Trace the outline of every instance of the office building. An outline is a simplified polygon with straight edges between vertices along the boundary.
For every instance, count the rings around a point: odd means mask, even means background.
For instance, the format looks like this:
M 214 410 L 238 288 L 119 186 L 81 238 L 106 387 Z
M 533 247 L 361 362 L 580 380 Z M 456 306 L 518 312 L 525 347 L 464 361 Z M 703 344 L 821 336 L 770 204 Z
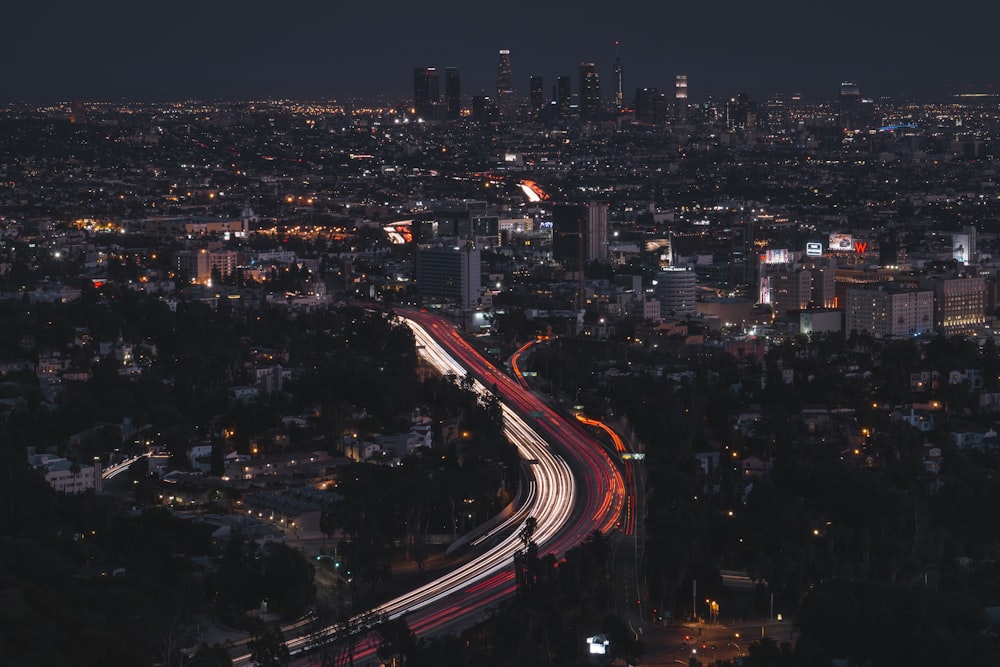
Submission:
M 621 62 L 619 51 L 620 42 L 616 40 L 615 45 L 616 49 L 616 53 L 614 73 L 614 102 L 616 111 L 620 111 L 623 106 L 623 68 Z
M 481 292 L 481 253 L 472 243 L 460 247 L 418 246 L 415 256 L 415 275 L 417 289 L 422 296 L 446 301 L 467 310 L 476 308 Z
M 977 232 L 974 226 L 969 225 L 963 227 L 961 233 L 952 234 L 952 256 L 955 261 L 967 265 L 973 265 L 976 261 L 976 250 Z
M 608 260 L 608 216 L 609 206 L 608 202 L 598 201 L 592 201 L 587 205 L 588 217 L 586 240 L 586 259 L 589 262 Z
M 447 108 L 447 118 L 450 120 L 458 120 L 461 115 L 461 91 L 459 70 L 455 67 L 447 67 L 445 71 L 445 96 Z
M 553 207 L 553 259 L 561 264 L 568 270 L 574 271 L 581 270 L 586 257 L 585 248 L 585 238 L 588 228 L 588 214 L 587 207 L 576 204 L 560 204 Z
M 497 96 L 499 100 L 506 96 L 510 96 L 514 94 L 510 55 L 510 49 L 501 49 L 499 52 L 499 59 L 497 85 Z
M 675 76 L 675 106 L 677 119 L 682 122 L 686 120 L 687 116 L 688 94 L 688 82 L 687 75 L 681 74 Z
M 541 76 L 535 75 L 530 77 L 529 98 L 529 105 L 532 116 L 536 117 L 542 112 L 544 105 L 543 81 Z
M 636 90 L 635 97 L 635 118 L 636 122 L 651 124 L 658 124 L 663 122 L 666 118 L 667 103 L 664 95 L 654 88 L 641 88 Z
M 921 286 L 934 291 L 934 325 L 937 332 L 950 336 L 954 335 L 973 336 L 980 334 L 985 329 L 986 297 L 986 281 L 984 276 L 971 276 L 954 274 L 949 276 L 930 276 L 921 281 Z
M 431 106 L 440 103 L 440 82 L 438 68 L 430 67 L 415 67 L 414 72 L 414 108 L 417 116 L 432 114 Z
M 836 269 L 836 259 L 832 257 L 822 257 L 818 258 L 807 258 L 802 267 L 809 271 L 811 280 L 809 307 L 829 309 L 835 308 L 837 304 L 835 279 Z
M 878 243 L 879 265 L 883 267 L 889 267 L 898 266 L 900 259 L 900 245 L 897 237 L 895 231 L 889 231 L 880 238 Z
M 227 251 L 223 250 L 211 251 L 205 248 L 194 250 L 181 250 L 176 252 L 174 256 L 174 269 L 183 283 L 205 285 L 210 284 L 213 274 L 225 279 L 236 271 L 238 263 L 238 253 L 234 251 Z
M 557 114 L 560 119 L 565 119 L 569 117 L 571 106 L 571 84 L 569 76 L 564 75 L 557 77 L 556 89 L 554 96 L 557 108 Z
M 580 64 L 579 71 L 580 78 L 579 91 L 579 114 L 581 120 L 596 120 L 600 118 L 601 107 L 600 86 L 599 77 L 594 63 L 586 62 Z
M 740 92 L 736 98 L 730 100 L 726 105 L 726 127 L 731 130 L 753 129 L 756 125 L 756 104 L 750 100 L 748 96 L 745 92 Z
M 654 296 L 660 302 L 660 313 L 662 318 L 685 318 L 695 313 L 696 309 L 695 301 L 697 286 L 695 272 L 688 268 L 678 267 L 670 267 L 657 274 L 654 282 L 653 289 Z
M 840 127 L 845 130 L 857 130 L 861 129 L 861 107 L 860 88 L 859 84 L 852 82 L 843 82 L 840 87 L 839 106 L 839 117 Z
M 675 80 L 675 100 L 679 103 L 687 104 L 688 95 L 688 84 L 687 75 L 680 74 L 682 75 L 676 75 Z
M 497 103 L 493 98 L 483 95 L 478 95 L 472 97 L 472 116 L 473 120 L 483 123 L 489 123 L 496 122 L 499 118 L 499 113 Z
M 934 325 L 934 294 L 931 290 L 910 289 L 881 285 L 867 288 L 849 288 L 846 293 L 845 316 L 845 332 L 849 335 L 852 331 L 867 332 L 876 338 L 901 338 L 932 332 Z
M 812 272 L 806 269 L 789 264 L 762 265 L 760 302 L 770 304 L 775 315 L 780 317 L 790 311 L 802 310 L 808 308 L 812 297 Z

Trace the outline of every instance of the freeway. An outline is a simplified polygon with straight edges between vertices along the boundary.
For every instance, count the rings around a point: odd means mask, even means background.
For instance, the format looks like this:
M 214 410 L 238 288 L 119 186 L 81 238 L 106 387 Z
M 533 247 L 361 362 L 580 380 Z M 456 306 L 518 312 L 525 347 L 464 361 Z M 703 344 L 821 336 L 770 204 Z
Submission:
M 575 418 L 585 426 L 599 430 L 612 445 L 614 454 L 621 458 L 626 492 L 624 509 L 621 519 L 621 536 L 615 543 L 613 551 L 614 575 L 618 585 L 616 609 L 636 634 L 642 634 L 647 617 L 642 607 L 641 565 L 643 556 L 642 505 L 644 481 L 643 470 L 639 463 L 644 455 L 631 452 L 619 434 L 605 423 L 578 413 Z M 513 375 L 523 386 L 528 387 L 521 369 L 521 358 L 536 344 L 549 340 L 549 336 L 530 341 L 517 350 L 508 361 Z
M 375 616 L 391 619 L 404 616 L 410 628 L 419 636 L 458 631 L 485 619 L 489 609 L 515 591 L 513 556 L 522 546 L 516 529 L 530 516 L 537 520 L 533 538 L 540 554 L 554 553 L 558 559 L 567 550 L 580 544 L 595 530 L 605 533 L 616 527 L 625 506 L 625 487 L 620 471 L 611 456 L 576 424 L 570 423 L 517 382 L 491 365 L 445 320 L 429 313 L 405 310 L 397 313 L 412 328 L 421 356 L 440 371 L 462 377 L 468 374 L 474 379 L 474 389 L 484 395 L 491 392 L 501 400 L 505 434 L 517 448 L 522 459 L 531 462 L 529 483 L 524 505 L 508 519 L 472 544 L 493 546 L 447 574 L 386 603 L 372 611 Z M 336 625 L 307 633 L 305 627 L 286 626 L 287 645 L 293 656 L 303 655 L 322 644 L 342 637 L 346 626 Z M 352 662 L 374 661 L 376 646 L 369 640 L 361 640 L 355 648 Z M 249 664 L 250 656 L 245 654 L 234 658 L 234 665 Z
M 580 426 L 567 420 L 520 383 L 485 360 L 451 324 L 427 312 L 404 311 L 397 313 L 405 318 L 416 331 L 423 330 L 427 334 L 416 333 L 419 344 L 425 335 L 431 337 L 487 390 L 491 391 L 503 402 L 505 419 L 511 418 L 511 425 L 516 425 L 513 435 L 517 435 L 517 428 L 525 427 L 548 444 L 547 451 L 558 454 L 573 469 L 578 483 L 576 487 L 576 520 L 563 527 L 551 542 L 536 533 L 540 553 L 552 552 L 559 554 L 580 543 L 593 531 L 608 532 L 616 526 L 625 504 L 625 484 L 615 459 Z M 560 496 L 555 500 L 561 505 L 574 504 L 573 499 Z

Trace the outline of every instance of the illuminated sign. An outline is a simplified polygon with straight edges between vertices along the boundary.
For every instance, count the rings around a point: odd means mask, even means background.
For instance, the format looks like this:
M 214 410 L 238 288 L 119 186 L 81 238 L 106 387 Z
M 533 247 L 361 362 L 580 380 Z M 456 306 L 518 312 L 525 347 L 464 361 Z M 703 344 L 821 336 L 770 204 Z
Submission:
M 837 251 L 844 252 L 851 251 L 854 247 L 852 234 L 836 233 L 831 233 L 829 237 L 829 249 L 832 251 Z
M 586 642 L 589 648 L 589 653 L 592 655 L 604 655 L 608 652 L 608 648 L 610 643 L 606 636 L 602 634 L 600 634 L 586 638 Z
M 791 262 L 789 251 L 786 249 L 770 249 L 765 251 L 765 253 L 761 255 L 761 262 L 765 264 L 783 264 Z
M 817 257 L 822 256 L 823 252 L 823 247 L 822 243 L 818 242 L 806 242 L 806 255 L 812 257 Z
M 953 259 L 959 262 L 968 263 L 970 260 L 969 254 L 970 246 L 970 236 L 966 234 L 955 234 L 952 236 L 953 246 Z
M 866 241 L 854 240 L 854 250 L 859 254 L 866 254 L 868 247 L 868 242 Z

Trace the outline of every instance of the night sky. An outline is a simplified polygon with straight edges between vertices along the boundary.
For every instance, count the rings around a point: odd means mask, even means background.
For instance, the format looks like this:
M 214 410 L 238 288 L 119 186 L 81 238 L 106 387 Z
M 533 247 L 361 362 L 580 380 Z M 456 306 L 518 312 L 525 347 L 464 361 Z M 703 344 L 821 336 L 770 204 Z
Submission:
M 1000 3 L 996 0 L 799 2 L 785 0 L 686 2 L 666 0 L 536 2 L 354 1 L 179 0 L 171 3 L 111 0 L 18 2 L 5 9 L 0 44 L 4 65 L 0 81 L 0 99 L 45 102 L 76 99 L 97 100 L 259 99 L 264 98 L 335 99 L 377 95 L 411 97 L 413 66 L 459 67 L 464 95 L 495 92 L 498 48 L 510 48 L 517 93 L 527 96 L 529 75 L 542 75 L 547 96 L 557 75 L 570 74 L 575 92 L 580 61 L 597 63 L 604 97 L 610 98 L 616 39 L 620 40 L 626 100 L 641 86 L 672 90 L 674 74 L 687 73 L 691 98 L 730 97 L 743 90 L 758 99 L 776 91 L 825 98 L 835 97 L 841 80 L 858 80 L 865 96 L 899 95 L 917 98 L 964 91 L 991 92 L 1000 88 L 1000 50 L 996 42 Z

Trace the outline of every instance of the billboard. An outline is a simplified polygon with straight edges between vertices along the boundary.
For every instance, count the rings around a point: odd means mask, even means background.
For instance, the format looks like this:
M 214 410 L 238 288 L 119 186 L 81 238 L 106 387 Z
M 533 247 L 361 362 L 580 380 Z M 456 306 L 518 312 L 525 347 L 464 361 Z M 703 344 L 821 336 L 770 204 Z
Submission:
M 769 304 L 772 302 L 771 293 L 771 281 L 770 276 L 763 275 L 760 276 L 759 291 L 759 303 L 764 304 Z
M 788 249 L 768 249 L 761 256 L 761 262 L 765 264 L 783 264 L 792 262 Z
M 823 252 L 823 244 L 820 242 L 806 242 L 806 255 L 810 257 L 817 257 L 822 256 Z
M 954 260 L 959 262 L 966 263 L 970 261 L 969 253 L 970 247 L 970 235 L 966 234 L 952 234 L 952 242 L 953 246 L 952 251 Z
M 840 233 L 834 232 L 829 235 L 829 249 L 832 251 L 848 252 L 854 250 L 853 237 L 851 234 Z

